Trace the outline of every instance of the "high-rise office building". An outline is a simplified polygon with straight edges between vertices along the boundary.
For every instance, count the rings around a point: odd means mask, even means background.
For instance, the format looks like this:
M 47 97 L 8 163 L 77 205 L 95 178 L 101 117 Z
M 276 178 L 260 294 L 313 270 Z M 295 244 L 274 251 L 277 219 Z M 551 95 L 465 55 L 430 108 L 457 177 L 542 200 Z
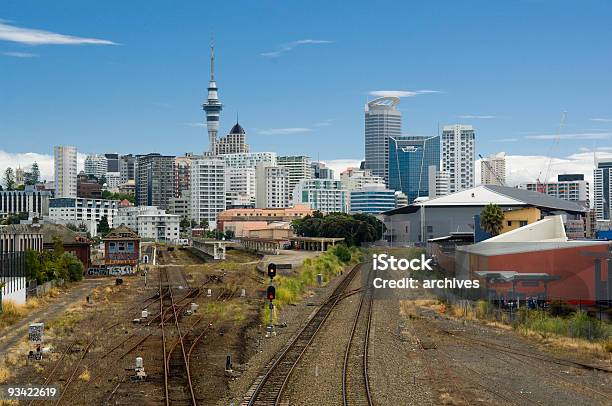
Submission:
M 217 137 L 219 126 L 220 113 L 222 110 L 222 104 L 219 99 L 218 94 L 218 90 L 214 75 L 214 45 L 211 44 L 210 66 L 211 74 L 208 89 L 208 95 L 207 100 L 202 107 L 206 114 L 207 126 L 209 142 L 209 150 L 212 155 L 215 151 L 215 145 L 217 141 Z
M 237 122 L 226 136 L 221 138 L 216 141 L 215 146 L 214 154 L 217 155 L 239 153 L 249 153 L 249 146 L 246 142 L 246 133 L 242 126 Z
M 354 190 L 350 192 L 350 213 L 359 213 L 378 214 L 382 212 L 394 209 L 396 206 L 396 200 L 395 191 L 386 188 L 385 185 L 379 184 L 372 185 L 366 185 L 359 189 Z
M 365 105 L 365 161 L 364 168 L 372 171 L 373 175 L 382 177 L 388 183 L 388 162 L 389 138 L 392 137 L 398 138 L 401 134 L 401 114 L 396 107 L 400 100 L 398 97 L 382 97 L 369 102 Z
M 432 166 L 439 168 L 440 162 L 440 136 L 434 136 L 430 137 L 424 136 L 403 136 L 399 137 L 390 137 L 389 142 L 388 169 L 388 184 L 390 189 L 396 190 L 400 190 L 405 193 L 410 201 L 414 201 L 417 197 L 422 197 L 429 196 L 429 167 Z
M 191 172 L 190 176 L 191 186 L 191 216 L 196 222 L 200 224 L 206 221 L 210 229 L 215 229 L 218 214 L 226 209 L 225 178 L 225 164 L 223 160 L 217 157 L 205 157 L 196 159 L 191 162 Z
M 55 146 L 54 151 L 54 175 L 55 197 L 77 197 L 77 149 L 73 146 Z
M 289 192 L 290 178 L 290 172 L 287 167 L 273 166 L 262 163 L 257 165 L 256 172 L 256 208 L 284 208 L 290 206 Z
M 115 153 L 108 153 L 103 155 L 107 158 L 107 167 L 106 172 L 118 172 L 120 171 L 119 166 L 119 154 Z
M 295 187 L 302 179 L 312 179 L 312 174 L 310 164 L 310 158 L 306 156 L 279 156 L 277 159 L 277 166 L 287 168 L 289 172 L 289 190 L 290 198 Z
M 129 155 L 124 155 L 120 156 L 119 161 L 119 170 L 122 184 L 126 183 L 131 180 L 135 180 L 135 166 L 136 158 L 131 154 L 127 154 Z
M 442 136 L 442 170 L 450 174 L 450 193 L 473 187 L 475 183 L 475 135 L 474 128 L 470 125 L 457 125 L 444 126 Z
M 135 181 L 136 205 L 143 206 L 157 206 L 163 209 L 168 209 L 170 200 L 175 194 L 175 189 L 174 185 L 175 177 L 175 156 L 170 156 L 162 155 L 158 153 L 149 153 L 151 154 L 137 156 Z
M 94 176 L 99 179 L 103 177 L 107 173 L 108 162 L 106 156 L 101 154 L 91 154 L 87 155 L 84 161 L 84 171 L 86 175 L 90 175 Z
M 501 152 L 497 154 L 481 160 L 481 184 L 486 185 L 494 185 L 505 186 L 506 178 L 506 170 L 505 153 Z
M 612 160 L 596 160 L 596 166 L 594 172 L 594 200 L 595 216 L 597 221 L 612 220 L 611 214 L 612 210 Z

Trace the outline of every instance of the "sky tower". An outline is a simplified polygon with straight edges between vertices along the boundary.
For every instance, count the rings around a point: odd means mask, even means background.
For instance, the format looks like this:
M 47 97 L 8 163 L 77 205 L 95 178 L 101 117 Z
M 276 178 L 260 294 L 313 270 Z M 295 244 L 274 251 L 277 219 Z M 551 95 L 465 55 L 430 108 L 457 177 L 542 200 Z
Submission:
M 218 97 L 217 86 L 214 76 L 214 43 L 211 42 L 211 49 L 210 53 L 211 65 L 211 75 L 208 87 L 208 98 L 202 107 L 206 114 L 206 118 L 209 140 L 209 149 L 210 153 L 214 153 L 214 146 L 216 142 L 219 125 L 219 121 L 220 113 L 222 109 L 222 105 Z

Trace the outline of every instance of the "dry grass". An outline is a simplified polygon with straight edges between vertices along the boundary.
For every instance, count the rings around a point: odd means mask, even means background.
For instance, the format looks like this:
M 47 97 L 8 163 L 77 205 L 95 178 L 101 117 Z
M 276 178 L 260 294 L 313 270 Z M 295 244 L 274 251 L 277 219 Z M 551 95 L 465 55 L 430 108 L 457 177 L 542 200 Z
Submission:
M 10 369 L 3 365 L 0 365 L 0 384 L 2 384 L 6 383 L 11 376 L 11 372 Z
M 0 400 L 0 406 L 15 406 L 19 405 L 19 401 L 15 400 Z
M 438 314 L 445 314 L 447 310 L 446 306 L 442 303 L 435 299 L 418 299 L 414 300 L 400 300 L 400 315 L 407 317 L 419 317 L 419 308 L 427 308 L 435 310 Z
M 14 324 L 27 315 L 28 312 L 25 306 L 17 304 L 10 300 L 5 300 L 2 305 L 3 307 L 3 312 L 0 316 L 0 329 L 10 326 Z
M 555 349 L 560 349 L 567 350 L 580 355 L 597 357 L 608 361 L 612 361 L 612 340 L 603 341 L 590 341 L 586 339 L 569 337 L 549 334 L 545 335 L 533 330 L 525 328 L 519 328 L 515 330 L 523 336 Z
M 90 371 L 89 371 L 87 367 L 86 367 L 82 373 L 80 374 L 78 378 L 82 381 L 86 382 L 90 381 L 91 377 Z

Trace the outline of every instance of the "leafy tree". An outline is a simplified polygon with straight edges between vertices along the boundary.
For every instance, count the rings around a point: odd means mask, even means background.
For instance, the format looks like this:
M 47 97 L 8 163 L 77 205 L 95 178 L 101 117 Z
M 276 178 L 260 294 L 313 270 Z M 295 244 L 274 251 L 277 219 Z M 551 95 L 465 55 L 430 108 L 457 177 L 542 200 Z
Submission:
M 97 232 L 103 237 L 110 232 L 110 227 L 108 222 L 108 218 L 105 214 L 100 220 L 97 227 Z
M 185 218 L 182 218 L 180 222 L 180 228 L 182 229 L 186 229 L 190 227 L 192 223 L 189 219 Z
M 81 232 L 88 233 L 88 229 L 86 224 L 83 222 L 81 222 L 77 227 L 77 231 Z
M 15 175 L 13 170 L 11 167 L 7 167 L 4 174 L 3 182 L 6 188 L 6 190 L 14 190 L 15 186 L 16 186 Z
M 503 227 L 504 214 L 501 208 L 497 204 L 490 203 L 485 207 L 481 213 L 480 218 L 480 225 L 482 229 L 489 233 L 493 236 L 499 235 Z
M 27 274 L 27 280 L 37 280 L 39 283 L 43 283 L 44 277 L 41 260 L 40 256 L 38 252 L 33 250 L 26 250 L 24 255 L 25 257 L 25 266 Z
M 333 252 L 336 257 L 340 260 L 345 263 L 347 263 L 351 260 L 352 254 L 351 256 L 351 252 L 347 246 L 343 244 L 337 244 Z
M 106 190 L 102 190 L 102 197 L 103 199 L 114 200 L 127 200 L 133 204 L 134 202 L 135 204 L 135 197 L 133 194 L 121 193 L 114 193 L 110 191 Z
M 16 224 L 20 224 L 21 219 L 22 220 L 27 220 L 28 218 L 28 213 L 22 212 L 24 213 L 12 214 L 8 215 L 4 220 L 0 222 L 0 224 L 7 225 Z
M 65 267 L 68 278 L 71 281 L 78 281 L 82 280 L 83 276 L 83 265 L 79 259 L 75 255 L 71 253 L 65 253 L 62 257 L 62 261 Z
M 53 248 L 54 257 L 59 258 L 64 254 L 64 250 L 63 243 L 61 236 L 57 235 L 52 236 Z
M 325 216 L 318 212 L 314 212 L 312 216 L 307 216 L 301 219 L 297 219 L 292 222 L 292 226 L 296 234 L 300 236 L 315 237 L 341 237 L 345 239 L 345 243 L 350 246 L 376 241 L 381 238 L 384 231 L 384 224 L 373 216 L 366 214 L 359 214 L 351 215 L 344 213 L 331 213 Z
M 68 223 L 67 225 L 66 223 L 66 228 L 70 229 L 70 230 L 75 232 L 79 230 L 78 229 L 76 225 L 72 223 Z
M 230 240 L 234 238 L 235 236 L 235 232 L 232 230 L 227 230 L 225 233 L 225 238 L 226 240 Z
M 31 167 L 31 171 L 27 172 L 24 173 L 24 183 L 27 185 L 33 185 L 37 184 L 40 180 L 40 171 L 37 162 L 34 162 Z
M 97 179 L 99 184 L 102 185 L 106 183 L 107 182 L 106 177 L 107 176 L 103 175 Z

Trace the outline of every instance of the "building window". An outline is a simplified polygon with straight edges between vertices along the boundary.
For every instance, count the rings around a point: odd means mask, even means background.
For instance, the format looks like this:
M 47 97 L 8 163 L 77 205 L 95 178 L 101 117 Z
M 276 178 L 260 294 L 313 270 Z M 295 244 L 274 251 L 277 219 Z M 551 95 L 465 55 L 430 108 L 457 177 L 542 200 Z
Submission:
M 525 220 L 521 220 L 519 223 L 520 227 L 526 226 L 529 223 Z
M 511 226 L 512 225 L 512 221 L 507 221 L 507 226 Z

